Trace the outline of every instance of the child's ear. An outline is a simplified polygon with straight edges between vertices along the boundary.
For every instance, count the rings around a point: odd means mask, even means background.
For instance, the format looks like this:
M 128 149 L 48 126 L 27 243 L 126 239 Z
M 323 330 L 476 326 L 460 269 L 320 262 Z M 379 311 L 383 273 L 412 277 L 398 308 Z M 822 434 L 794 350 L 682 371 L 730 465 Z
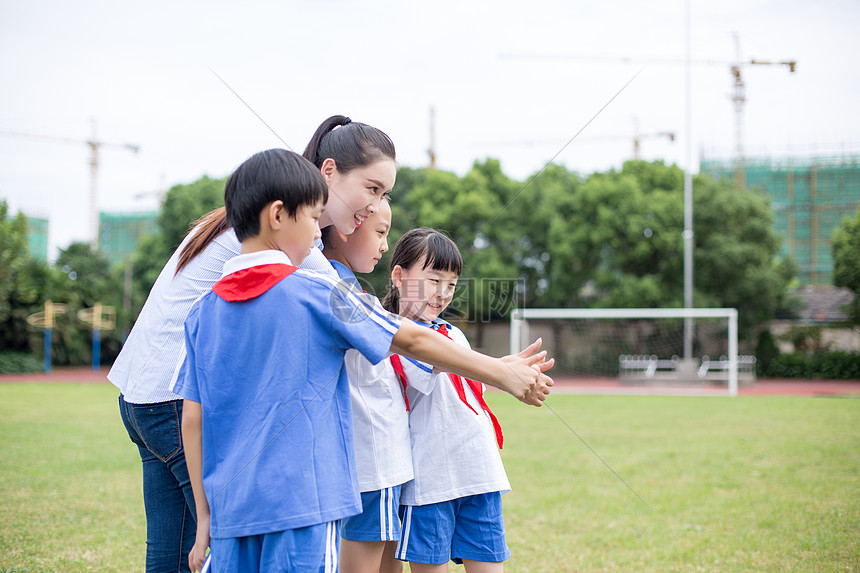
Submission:
M 334 231 L 342 243 L 346 243 L 348 241 L 348 237 L 337 229 L 337 228 L 333 226 Z
M 394 287 L 400 289 L 402 282 L 402 277 L 403 269 L 401 265 L 395 265 L 391 272 L 391 280 Z
M 335 174 L 337 174 L 337 168 L 335 160 L 332 158 L 326 158 L 321 166 L 320 170 L 327 184 L 330 184 Z
M 267 208 L 267 212 L 270 226 L 275 230 L 278 230 L 283 223 L 284 219 L 287 215 L 283 202 L 279 200 L 276 200 L 269 204 Z

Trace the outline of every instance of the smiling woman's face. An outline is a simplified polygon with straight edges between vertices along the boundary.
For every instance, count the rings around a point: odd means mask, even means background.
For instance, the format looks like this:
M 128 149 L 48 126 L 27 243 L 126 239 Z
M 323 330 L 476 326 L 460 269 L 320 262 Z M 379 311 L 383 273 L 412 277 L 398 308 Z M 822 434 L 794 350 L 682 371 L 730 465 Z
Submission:
M 344 174 L 337 170 L 334 160 L 326 159 L 322 166 L 321 171 L 329 187 L 329 195 L 321 222 L 322 228 L 333 224 L 343 235 L 350 235 L 363 223 L 366 218 L 377 211 L 384 196 L 390 192 L 394 185 L 396 177 L 396 165 L 393 159 L 384 158 L 366 166 L 356 168 Z

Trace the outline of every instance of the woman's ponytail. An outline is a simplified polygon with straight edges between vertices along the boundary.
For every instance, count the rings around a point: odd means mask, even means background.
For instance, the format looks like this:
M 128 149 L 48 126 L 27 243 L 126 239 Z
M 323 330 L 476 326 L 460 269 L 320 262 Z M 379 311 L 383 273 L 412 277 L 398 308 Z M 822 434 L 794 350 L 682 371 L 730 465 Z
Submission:
M 356 168 L 364 167 L 383 158 L 396 159 L 394 144 L 388 135 L 376 128 L 363 123 L 353 121 L 348 117 L 341 115 L 334 115 L 322 122 L 313 135 L 302 155 L 320 169 L 327 158 L 333 159 L 339 172 L 344 174 Z
M 334 115 L 322 122 L 313 135 L 306 147 L 302 155 L 318 168 L 321 168 L 325 157 L 320 157 L 319 151 L 321 142 L 324 137 L 335 128 L 350 122 L 348 117 L 340 115 Z
M 208 213 L 190 225 L 192 229 L 200 225 L 200 227 L 195 234 L 184 247 L 182 251 L 177 265 L 176 274 L 185 266 L 205 249 L 213 240 L 219 236 L 229 228 L 226 217 L 226 211 L 225 207 L 220 207 Z

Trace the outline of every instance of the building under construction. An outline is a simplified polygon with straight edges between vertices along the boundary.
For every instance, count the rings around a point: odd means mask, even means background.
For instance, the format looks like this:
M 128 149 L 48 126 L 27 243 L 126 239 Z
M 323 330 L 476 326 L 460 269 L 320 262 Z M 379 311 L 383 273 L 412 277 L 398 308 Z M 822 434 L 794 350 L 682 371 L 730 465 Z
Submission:
M 801 285 L 827 285 L 832 283 L 832 260 L 831 239 L 835 230 L 840 227 L 845 216 L 852 216 L 860 207 L 860 155 L 828 157 L 745 159 L 743 163 L 743 174 L 747 188 L 761 190 L 769 196 L 774 214 L 774 226 L 783 239 L 782 254 L 790 254 L 799 266 L 798 278 Z M 700 172 L 718 178 L 737 179 L 735 160 L 703 160 L 700 167 Z
M 158 211 L 138 211 L 136 212 L 100 212 L 99 217 L 99 247 L 106 256 L 112 265 L 125 260 L 125 258 L 133 254 L 141 237 L 148 234 L 156 234 L 158 230 L 157 219 Z
M 27 220 L 28 251 L 31 258 L 37 259 L 43 261 L 48 261 L 48 244 L 49 222 L 47 218 L 25 216 Z

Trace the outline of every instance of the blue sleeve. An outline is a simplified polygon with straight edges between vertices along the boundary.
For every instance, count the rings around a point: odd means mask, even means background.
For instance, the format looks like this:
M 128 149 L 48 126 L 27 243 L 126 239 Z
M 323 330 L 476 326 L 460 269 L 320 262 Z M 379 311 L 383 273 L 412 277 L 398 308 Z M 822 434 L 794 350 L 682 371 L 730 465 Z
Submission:
M 331 324 L 333 334 L 341 338 L 344 348 L 356 348 L 371 364 L 377 364 L 389 355 L 393 338 L 400 326 L 401 318 L 385 310 L 376 296 L 360 292 L 343 281 L 337 281 L 333 286 L 330 297 L 332 316 Z
M 185 320 L 184 331 L 186 350 L 185 358 L 183 362 L 173 390 L 174 393 L 186 399 L 197 402 L 201 402 L 197 375 L 195 343 L 197 336 L 199 312 L 199 301 L 193 306 Z

